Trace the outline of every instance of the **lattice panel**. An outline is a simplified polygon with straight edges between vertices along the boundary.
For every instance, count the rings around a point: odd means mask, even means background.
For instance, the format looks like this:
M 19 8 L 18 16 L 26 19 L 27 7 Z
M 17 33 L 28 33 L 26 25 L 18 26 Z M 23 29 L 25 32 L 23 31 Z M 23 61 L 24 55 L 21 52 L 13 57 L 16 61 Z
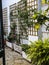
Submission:
M 35 9 L 36 8 L 37 9 L 38 5 L 37 5 L 37 0 L 27 0 L 27 6 L 25 7 L 25 5 L 23 1 L 20 1 L 18 2 L 18 7 L 21 12 L 23 12 L 26 11 L 26 7 L 27 7 L 27 11 L 29 11 L 28 14 L 30 15 L 28 16 L 28 22 L 30 22 L 33 21 L 31 18 L 34 12 L 32 12 L 32 9 Z M 37 30 L 33 27 L 33 25 L 31 27 L 27 27 L 26 24 L 23 22 L 24 19 L 23 18 L 19 18 L 19 21 L 20 21 L 21 25 L 19 24 L 20 25 L 20 32 L 22 34 L 23 37 L 22 38 L 26 36 L 28 37 L 28 35 L 33 35 L 33 36 L 37 36 Z M 25 32 L 25 30 L 23 29 L 23 26 L 26 28 L 26 32 Z M 34 21 L 34 22 L 36 22 Z M 19 15 L 19 14 L 18 15 Z M 21 19 L 21 20 L 20 20 Z M 27 33 L 26 33 L 27 32 Z
M 28 37 L 28 30 L 27 26 L 24 22 L 24 18 L 23 17 L 19 17 L 19 21 L 20 31 L 20 35 L 21 33 L 20 37 L 23 38 L 27 39 Z M 26 9 L 25 4 L 23 1 L 19 1 L 18 4 L 18 8 L 21 14 L 25 15 L 24 14 L 25 10 L 26 11 L 25 7 Z M 22 13 L 22 12 L 23 12 L 24 13 Z M 19 16 L 19 13 L 18 14 Z
M 37 3 L 38 5 L 37 0 L 27 0 L 27 9 L 29 12 L 28 20 L 29 19 L 28 21 L 31 22 L 31 21 L 34 22 L 36 22 L 32 20 L 31 17 L 32 17 L 34 12 L 32 12 L 33 9 L 37 9 L 38 7 Z M 30 28 L 29 26 L 28 33 L 30 35 L 37 36 L 37 31 L 33 26 L 33 24 Z

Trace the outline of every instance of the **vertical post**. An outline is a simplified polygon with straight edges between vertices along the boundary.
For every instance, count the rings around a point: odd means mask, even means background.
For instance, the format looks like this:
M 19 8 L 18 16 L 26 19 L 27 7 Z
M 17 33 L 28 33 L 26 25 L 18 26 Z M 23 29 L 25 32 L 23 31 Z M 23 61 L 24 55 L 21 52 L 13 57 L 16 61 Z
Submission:
M 5 65 L 5 53 L 4 42 L 3 30 L 3 21 L 2 10 L 2 0 L 0 0 L 0 18 L 1 28 L 0 33 L 1 31 L 1 42 L 3 51 L 1 52 L 3 52 L 2 56 L 3 60 L 3 65 Z
M 38 39 L 42 39 L 42 26 L 40 26 L 40 29 L 38 31 Z M 41 11 L 41 1 L 43 0 L 38 0 L 38 11 Z
M 7 7 L 7 9 L 8 13 L 7 11 L 8 19 L 8 36 L 10 32 L 10 16 L 9 7 Z
M 3 65 L 5 65 L 5 52 L 3 50 L 3 55 L 4 53 L 3 58 Z

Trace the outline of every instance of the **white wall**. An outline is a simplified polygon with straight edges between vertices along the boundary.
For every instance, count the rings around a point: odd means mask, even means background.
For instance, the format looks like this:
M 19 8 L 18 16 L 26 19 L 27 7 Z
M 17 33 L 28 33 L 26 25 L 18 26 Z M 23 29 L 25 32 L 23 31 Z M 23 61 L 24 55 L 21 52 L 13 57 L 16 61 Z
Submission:
M 49 31 L 46 31 L 46 26 L 44 24 L 42 27 L 42 33 L 43 31 L 42 38 L 43 40 L 47 38 L 49 38 Z M 46 3 L 43 7 L 42 5 L 42 9 L 43 11 L 47 9 L 48 7 L 48 5 Z M 49 22 L 44 23 L 47 25 L 49 24 Z

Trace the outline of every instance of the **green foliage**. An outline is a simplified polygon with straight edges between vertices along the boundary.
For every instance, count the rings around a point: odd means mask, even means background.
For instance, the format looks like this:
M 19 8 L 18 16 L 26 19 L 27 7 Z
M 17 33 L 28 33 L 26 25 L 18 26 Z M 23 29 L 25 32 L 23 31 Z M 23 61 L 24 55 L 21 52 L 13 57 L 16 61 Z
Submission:
M 24 4 L 24 9 L 22 11 L 21 8 L 18 8 L 18 17 L 20 21 L 20 23 L 19 21 L 20 25 L 21 33 L 19 33 L 24 37 L 22 38 L 27 38 L 28 36 L 27 30 L 29 25 L 28 22 L 28 12 L 26 6 L 27 8 L 27 1 L 26 0 L 22 0 L 22 1 Z M 23 35 L 24 35 L 25 36 L 23 36 Z M 20 37 L 21 37 L 21 36 L 20 35 Z
M 27 53 L 27 50 L 31 47 L 27 44 L 21 44 L 22 50 L 23 51 Z
M 12 23 L 11 27 L 10 25 L 11 30 L 9 34 L 8 39 L 10 42 L 14 42 L 16 39 L 16 32 L 15 34 L 16 30 L 15 32 L 16 27 L 16 23 L 14 23 L 16 22 Z
M 10 21 L 13 21 L 13 19 L 16 19 L 19 16 L 16 14 L 16 11 L 15 11 L 15 14 L 13 14 L 13 11 L 10 12 Z M 15 9 L 16 10 L 16 9 Z
M 14 21 L 10 27 L 13 32 L 14 32 L 16 27 L 16 23 Z
M 35 12 L 37 13 L 33 13 L 35 14 L 31 17 L 35 20 L 37 20 L 36 24 L 37 23 L 41 24 L 40 25 L 44 24 L 48 19 L 49 21 L 49 19 L 45 13 L 47 12 L 44 13 L 40 12 Z
M 42 4 L 49 4 L 49 0 L 42 0 Z
M 27 54 L 30 59 L 31 59 L 32 63 L 32 64 L 37 65 L 49 65 L 49 40 L 47 39 L 43 41 L 42 40 L 34 41 L 36 42 L 31 42 L 31 45 L 30 43 L 28 50 L 27 48 L 24 50 L 27 50 Z M 24 46 L 23 46 L 24 48 L 26 47 Z
M 47 2 L 47 0 L 42 0 L 42 4 L 46 4 Z
M 10 21 L 13 21 L 12 15 L 13 17 L 13 12 L 11 10 L 10 15 Z
M 46 32 L 48 30 L 49 32 L 49 23 L 46 28 Z
M 12 32 L 10 32 L 8 37 L 8 41 L 11 42 L 15 42 L 16 40 L 16 34 L 15 34 Z
M 49 18 L 47 14 L 48 13 L 49 7 L 45 11 L 40 11 L 38 12 L 38 11 L 36 11 L 36 8 L 35 11 L 32 17 L 33 20 L 36 20 L 36 22 L 34 23 L 34 26 L 36 29 L 39 29 L 40 27 L 39 25 L 45 24 L 45 22 L 49 21 Z M 38 25 L 37 25 L 38 24 Z M 38 27 L 37 26 L 38 26 Z M 36 27 L 37 27 L 37 28 Z

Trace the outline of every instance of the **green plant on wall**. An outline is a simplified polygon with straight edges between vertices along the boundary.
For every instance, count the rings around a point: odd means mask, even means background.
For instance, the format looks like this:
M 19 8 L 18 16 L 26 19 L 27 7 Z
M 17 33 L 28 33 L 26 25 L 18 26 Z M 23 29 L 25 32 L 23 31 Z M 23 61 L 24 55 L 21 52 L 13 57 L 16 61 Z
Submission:
M 17 40 L 16 35 L 16 23 L 14 21 L 11 26 L 10 25 L 11 30 L 8 37 L 8 41 L 12 43 L 12 50 L 14 50 L 14 45 L 13 45 L 16 41 Z
M 49 4 L 49 0 L 42 0 L 42 4 Z
M 13 16 L 13 12 L 11 10 L 10 15 L 10 21 L 13 21 L 13 17 L 12 19 Z
M 43 5 L 44 4 L 47 3 L 47 0 L 42 0 Z
M 27 31 L 28 23 L 28 14 L 26 6 L 27 8 L 27 1 L 25 0 L 24 1 L 22 0 L 25 5 L 23 6 L 25 7 L 23 11 L 19 8 L 18 9 L 18 13 L 19 17 L 18 15 L 20 22 L 19 21 L 20 25 L 20 29 L 22 30 L 20 34 L 23 36 L 24 33 L 25 35 L 26 39 L 28 35 Z M 27 23 L 27 24 L 26 25 L 26 23 Z
M 40 39 L 42 39 L 42 33 L 41 29 L 43 24 L 45 25 L 47 30 L 48 30 L 48 26 L 47 28 L 48 25 L 45 23 L 49 21 L 49 15 L 47 14 L 49 9 L 49 7 L 44 11 L 36 11 L 36 9 L 32 17 L 32 19 L 36 22 L 32 23 L 34 24 L 34 28 L 37 29 L 38 37 Z
M 13 19 L 16 19 L 19 16 L 16 14 L 16 9 L 15 9 L 15 12 L 13 13 L 13 11 L 10 11 L 10 21 L 13 21 Z M 14 14 L 15 13 L 15 14 Z
M 37 29 L 39 29 L 42 24 L 45 24 L 46 26 L 45 22 L 49 21 L 49 17 L 47 17 L 47 11 L 42 12 L 42 11 L 38 12 L 35 12 L 32 17 L 33 20 L 36 20 L 35 24 L 34 22 L 34 27 Z
M 15 42 L 16 38 L 16 23 L 14 21 L 11 26 L 10 25 L 11 30 L 9 34 L 8 39 L 10 42 Z

